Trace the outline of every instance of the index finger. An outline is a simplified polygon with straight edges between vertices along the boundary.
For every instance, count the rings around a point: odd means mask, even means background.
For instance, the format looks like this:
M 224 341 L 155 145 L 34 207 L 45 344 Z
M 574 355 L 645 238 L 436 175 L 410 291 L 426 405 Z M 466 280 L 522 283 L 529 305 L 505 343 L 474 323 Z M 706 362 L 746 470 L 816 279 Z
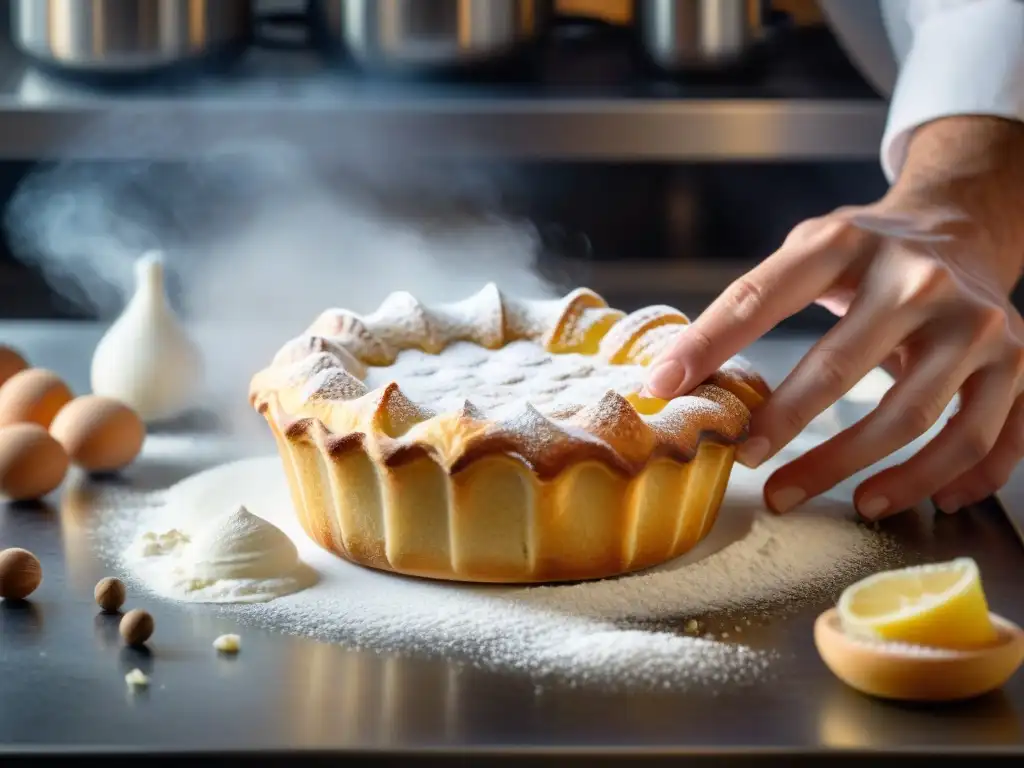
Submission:
M 855 250 L 853 243 L 836 243 L 842 223 L 816 237 L 791 237 L 774 253 L 749 272 L 736 280 L 690 325 L 683 328 L 674 342 L 654 363 L 646 387 L 656 397 L 667 399 L 692 390 L 722 365 L 784 320 L 814 302 L 846 269 Z

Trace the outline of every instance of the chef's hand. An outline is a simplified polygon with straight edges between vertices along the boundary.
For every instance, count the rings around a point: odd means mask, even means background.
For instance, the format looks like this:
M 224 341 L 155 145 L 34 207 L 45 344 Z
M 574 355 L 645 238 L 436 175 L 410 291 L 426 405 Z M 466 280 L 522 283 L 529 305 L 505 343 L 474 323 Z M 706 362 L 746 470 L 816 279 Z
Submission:
M 647 386 L 652 395 L 668 398 L 691 390 L 720 365 L 787 318 L 815 301 L 842 319 L 820 339 L 752 418 L 749 436 L 737 459 L 753 467 L 775 454 L 875 367 L 882 366 L 896 381 L 875 410 L 858 423 L 776 471 L 767 482 L 764 496 L 770 508 L 782 514 L 907 445 L 934 425 L 958 392 L 959 410 L 935 437 L 905 463 L 879 472 L 860 484 L 853 497 L 860 515 L 873 521 L 931 498 L 942 511 L 953 512 L 1000 489 L 1024 451 L 1024 322 L 1007 298 L 1024 265 L 1024 125 L 987 117 L 950 117 L 916 130 L 899 179 L 884 198 L 871 205 L 845 208 L 799 224 L 775 253 L 731 286 L 686 330 L 653 367 Z

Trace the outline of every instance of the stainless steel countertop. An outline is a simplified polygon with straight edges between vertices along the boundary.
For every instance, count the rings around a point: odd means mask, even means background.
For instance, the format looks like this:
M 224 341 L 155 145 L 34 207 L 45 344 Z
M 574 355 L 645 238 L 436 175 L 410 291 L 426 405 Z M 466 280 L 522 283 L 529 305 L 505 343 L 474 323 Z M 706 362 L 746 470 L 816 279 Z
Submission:
M 0 159 L 183 159 L 219 143 L 285 139 L 317 154 L 386 146 L 388 153 L 415 152 L 436 156 L 631 161 L 875 159 L 886 116 L 886 104 L 875 96 L 833 45 L 794 43 L 786 52 L 769 60 L 752 82 L 709 83 L 656 81 L 639 73 L 621 45 L 593 46 L 542 61 L 541 76 L 529 82 L 496 84 L 382 83 L 327 67 L 320 54 L 252 49 L 232 75 L 204 77 L 192 84 L 162 84 L 112 90 L 75 86 L 46 75 L 28 63 L 5 38 L 0 44 Z
M 933 709 L 885 704 L 853 693 L 829 674 L 813 650 L 811 625 L 823 605 L 807 606 L 743 631 L 743 643 L 779 651 L 770 680 L 740 689 L 626 692 L 583 684 L 574 687 L 461 665 L 455 661 L 357 651 L 249 628 L 243 629 L 244 651 L 235 659 L 218 659 L 209 646 L 212 637 L 237 628 L 208 608 L 150 602 L 159 630 L 151 656 L 119 647 L 115 623 L 99 615 L 90 595 L 94 582 L 107 573 L 74 531 L 58 495 L 40 508 L 0 507 L 0 546 L 26 546 L 42 559 L 46 579 L 29 604 L 0 606 L 0 764 L 15 765 L 14 755 L 51 755 L 60 766 L 71 753 L 148 752 L 147 765 L 159 754 L 177 752 L 182 763 L 205 764 L 201 752 L 234 753 L 232 765 L 253 764 L 263 751 L 275 750 L 292 765 L 314 764 L 314 758 L 357 752 L 403 755 L 394 762 L 405 765 L 412 753 L 464 749 L 497 754 L 559 753 L 558 765 L 571 765 L 571 755 L 589 755 L 581 764 L 595 765 L 597 753 L 633 766 L 638 755 L 713 760 L 730 754 L 738 764 L 758 755 L 792 766 L 795 756 L 863 750 L 865 762 L 888 750 L 1024 754 L 1024 675 L 1017 675 L 1002 692 L 968 705 Z M 917 561 L 971 555 L 981 564 L 991 602 L 1010 619 L 1024 623 L 1020 586 L 1024 551 L 999 509 L 990 504 L 952 517 L 910 512 L 886 525 Z M 36 364 L 59 371 L 78 392 L 86 389 L 89 355 L 102 329 L 94 324 L 49 323 L 0 323 L 0 341 L 19 347 Z M 776 338 L 757 343 L 748 356 L 775 383 L 811 342 L 805 338 Z M 161 683 L 143 695 L 128 695 L 122 675 L 133 667 L 153 670 Z
M 1022 541 L 1024 541 L 1024 464 L 1019 464 L 1006 486 L 995 495 L 1004 509 Z

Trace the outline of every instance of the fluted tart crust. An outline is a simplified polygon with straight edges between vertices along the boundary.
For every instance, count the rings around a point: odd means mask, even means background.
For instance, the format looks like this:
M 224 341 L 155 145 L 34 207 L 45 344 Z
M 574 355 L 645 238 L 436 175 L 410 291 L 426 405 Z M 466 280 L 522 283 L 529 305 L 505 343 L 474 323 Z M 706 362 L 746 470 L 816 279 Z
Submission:
M 704 538 L 713 525 L 728 482 L 736 445 L 745 436 L 751 410 L 769 393 L 764 381 L 737 358 L 689 394 L 666 402 L 643 395 L 644 369 L 689 322 L 684 314 L 668 306 L 651 306 L 629 314 L 610 308 L 596 293 L 582 288 L 556 300 L 515 300 L 492 285 L 457 303 L 426 306 L 407 293 L 393 293 L 370 315 L 328 309 L 300 336 L 288 342 L 250 384 L 250 402 L 265 417 L 278 444 L 299 522 L 318 545 L 356 563 L 403 574 L 450 580 L 523 583 L 600 578 L 649 567 L 683 554 Z

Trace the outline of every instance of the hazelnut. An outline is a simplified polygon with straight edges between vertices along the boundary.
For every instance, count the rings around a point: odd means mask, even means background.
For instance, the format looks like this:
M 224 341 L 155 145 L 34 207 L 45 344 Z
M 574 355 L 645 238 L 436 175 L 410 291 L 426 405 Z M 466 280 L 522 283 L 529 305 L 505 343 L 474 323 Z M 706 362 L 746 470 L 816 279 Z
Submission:
M 137 646 L 145 644 L 151 637 L 155 627 L 153 617 L 147 612 L 140 609 L 133 609 L 124 615 L 119 624 L 119 631 L 125 643 L 130 646 Z
M 19 548 L 10 548 L 0 552 L 0 598 L 11 600 L 23 600 L 34 592 L 42 582 L 42 571 L 40 563 L 37 557 L 29 551 Z
M 96 585 L 94 591 L 94 598 L 103 611 L 109 613 L 113 613 L 119 610 L 126 600 L 126 587 L 119 579 L 112 577 L 107 577 L 100 580 Z

